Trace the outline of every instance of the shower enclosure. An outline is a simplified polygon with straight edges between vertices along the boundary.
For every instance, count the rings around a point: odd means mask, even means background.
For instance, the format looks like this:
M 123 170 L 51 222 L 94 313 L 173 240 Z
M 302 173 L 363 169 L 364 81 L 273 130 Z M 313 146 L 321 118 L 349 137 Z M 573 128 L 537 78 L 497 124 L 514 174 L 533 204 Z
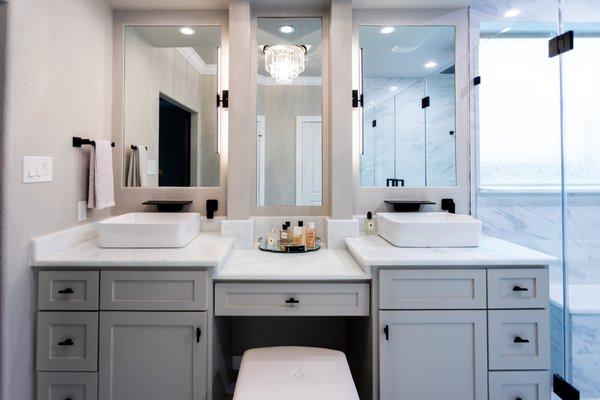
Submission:
M 552 370 L 580 391 L 582 399 L 600 399 L 600 102 L 596 99 L 600 93 L 600 2 L 596 0 L 475 0 L 470 8 L 472 77 L 480 76 L 480 85 L 474 84 L 472 94 L 472 125 L 475 142 L 475 169 L 476 189 L 473 194 L 473 210 L 484 223 L 484 232 L 557 256 L 558 261 L 550 267 Z M 574 48 L 556 56 L 549 43 L 552 38 L 563 33 L 562 50 L 569 50 L 570 31 L 573 33 Z

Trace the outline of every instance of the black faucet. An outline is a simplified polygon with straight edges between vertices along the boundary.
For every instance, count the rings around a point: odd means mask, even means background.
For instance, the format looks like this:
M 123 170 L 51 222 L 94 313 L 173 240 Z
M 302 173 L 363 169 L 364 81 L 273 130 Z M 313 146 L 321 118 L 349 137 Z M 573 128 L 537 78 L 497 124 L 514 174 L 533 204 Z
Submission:
M 219 210 L 218 209 L 218 200 L 210 199 L 206 201 L 206 211 L 207 219 L 213 219 L 214 217 L 215 211 Z
M 446 199 L 442 199 L 441 202 L 441 209 L 444 210 L 448 211 L 450 213 L 455 214 L 455 208 L 456 206 L 454 201 L 452 198 L 448 198 Z

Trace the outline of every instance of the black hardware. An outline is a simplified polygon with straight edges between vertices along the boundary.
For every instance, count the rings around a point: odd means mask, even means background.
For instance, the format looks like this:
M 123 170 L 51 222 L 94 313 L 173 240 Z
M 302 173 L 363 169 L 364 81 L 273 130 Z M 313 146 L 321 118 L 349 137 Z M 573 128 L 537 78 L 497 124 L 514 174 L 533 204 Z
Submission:
M 521 397 L 517 397 L 517 398 L 514 399 L 516 400 L 522 400 L 522 398 Z
M 65 400 L 71 400 L 70 396 L 69 398 L 65 398 Z
M 373 128 L 377 126 L 377 120 L 373 120 L 372 122 L 372 126 Z
M 219 210 L 218 209 L 218 200 L 212 199 L 208 199 L 210 200 L 206 200 L 206 207 L 207 219 L 213 219 L 214 217 L 215 211 Z
M 159 212 L 179 212 L 183 210 L 184 206 L 194 203 L 192 200 L 149 200 L 142 203 L 142 205 L 149 205 L 156 206 Z
M 456 206 L 453 199 L 451 198 L 447 198 L 449 199 L 442 199 L 441 202 L 441 209 L 444 210 L 448 211 L 450 213 L 454 214 Z
M 430 105 L 430 97 L 428 96 L 423 98 L 422 97 L 421 104 L 422 109 L 428 108 Z
M 294 297 L 292 297 L 286 300 L 285 301 L 286 304 L 298 304 L 300 303 L 298 299 L 297 301 Z
M 58 290 L 57 293 L 60 294 L 72 294 L 74 293 L 73 289 L 69 288 L 65 288 L 67 289 Z
M 566 381 L 558 374 L 553 374 L 553 392 L 560 398 L 564 400 L 580 400 L 580 393 L 576 388 Z
M 385 335 L 386 340 L 389 341 L 389 326 L 387 325 L 386 324 L 383 330 Z
M 524 288 L 517 285 L 516 285 L 511 289 L 515 292 L 524 292 L 529 290 L 528 288 Z
M 476 86 L 481 84 L 481 78 L 480 76 L 476 76 L 473 80 L 473 85 Z
M 354 108 L 363 107 L 364 100 L 363 93 L 359 94 L 359 91 L 357 90 L 352 90 L 352 107 Z
M 386 182 L 386 186 L 389 187 L 398 187 L 399 185 L 403 187 L 405 186 L 405 182 L 404 179 L 391 178 L 387 178 Z
M 392 206 L 394 212 L 420 212 L 422 205 L 435 205 L 435 202 L 420 200 L 384 200 L 384 203 Z
M 56 343 L 60 346 L 70 346 L 74 345 L 74 343 L 71 338 L 68 338 L 63 341 Z
M 528 343 L 531 342 L 527 339 L 524 339 L 518 336 L 516 336 L 513 341 L 513 342 L 519 344 Z
M 201 334 L 201 330 L 198 326 L 198 328 L 196 328 L 196 342 L 199 343 L 200 343 Z
M 72 146 L 75 147 L 80 147 L 83 145 L 90 145 L 95 146 L 95 141 L 93 140 L 88 139 L 84 139 L 80 137 L 73 137 L 72 140 Z M 111 147 L 115 147 L 115 143 L 111 141 Z
M 455 133 L 455 131 L 449 131 L 449 135 L 453 136 Z
M 574 48 L 574 31 L 570 30 L 549 40 L 549 56 L 550 58 L 564 53 L 569 51 Z
M 217 92 L 216 99 L 217 107 L 222 106 L 222 108 L 228 108 L 228 103 L 229 95 L 228 90 L 223 90 L 221 95 L 220 96 Z
M 134 145 L 131 145 L 131 149 L 133 150 L 137 150 L 138 146 Z M 148 149 L 148 147 L 146 146 L 144 146 L 147 151 Z

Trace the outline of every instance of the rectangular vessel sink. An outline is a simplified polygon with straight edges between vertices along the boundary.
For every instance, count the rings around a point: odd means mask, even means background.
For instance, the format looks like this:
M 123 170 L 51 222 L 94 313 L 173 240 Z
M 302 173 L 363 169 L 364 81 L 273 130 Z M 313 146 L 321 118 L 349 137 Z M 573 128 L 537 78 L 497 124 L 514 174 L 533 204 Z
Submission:
M 379 235 L 397 247 L 478 247 L 481 235 L 482 227 L 481 221 L 467 215 L 459 215 L 442 212 L 416 212 L 412 213 L 377 213 L 377 230 Z
M 149 212 L 147 213 L 129 213 L 99 221 L 99 246 L 105 248 L 169 248 L 184 247 L 198 235 L 200 230 L 200 213 L 171 213 Z

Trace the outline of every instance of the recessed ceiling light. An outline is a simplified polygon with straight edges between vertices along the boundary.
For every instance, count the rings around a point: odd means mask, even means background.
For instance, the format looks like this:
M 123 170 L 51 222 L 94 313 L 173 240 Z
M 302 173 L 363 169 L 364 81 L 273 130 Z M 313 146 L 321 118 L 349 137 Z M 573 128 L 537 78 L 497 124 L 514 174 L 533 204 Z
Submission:
M 195 30 L 189 27 L 183 27 L 179 29 L 180 33 L 184 34 L 185 35 L 193 35 L 195 32 Z
M 519 9 L 513 8 L 514 9 L 510 9 L 505 12 L 504 16 L 508 18 L 512 18 L 517 16 L 520 15 L 521 11 Z
M 295 27 L 290 25 L 284 25 L 280 27 L 279 30 L 281 33 L 288 34 L 295 32 Z
M 395 31 L 395 27 L 391 26 L 385 26 L 380 29 L 380 33 L 383 34 L 387 34 L 391 33 Z
M 424 67 L 429 69 L 434 68 L 437 66 L 437 63 L 433 61 L 430 61 L 426 63 L 425 62 Z
M 396 86 L 390 86 L 389 89 L 391 91 L 397 91 L 398 89 L 398 87 Z

